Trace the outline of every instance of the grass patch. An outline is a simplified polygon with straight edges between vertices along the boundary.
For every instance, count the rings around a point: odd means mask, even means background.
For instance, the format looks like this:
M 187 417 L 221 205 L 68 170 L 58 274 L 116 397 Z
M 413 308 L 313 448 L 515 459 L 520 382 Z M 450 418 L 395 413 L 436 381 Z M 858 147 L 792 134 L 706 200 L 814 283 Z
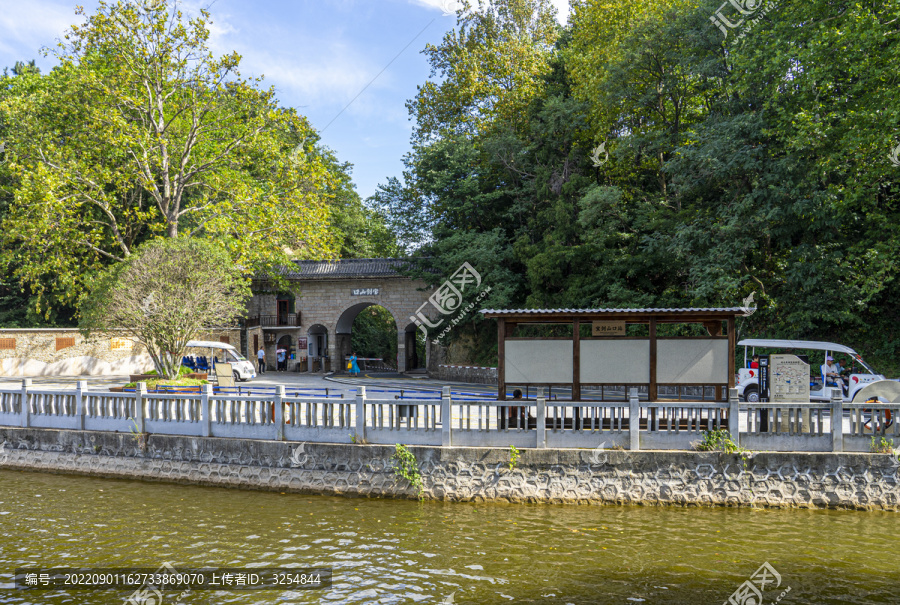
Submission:
M 702 441 L 693 444 L 697 451 L 706 451 L 711 452 L 716 451 L 728 454 L 739 454 L 741 458 L 744 470 L 747 470 L 747 464 L 750 454 L 749 450 L 741 447 L 734 441 L 728 430 L 720 429 L 721 430 L 704 431 Z
M 882 436 L 876 441 L 876 436 L 872 435 L 870 450 L 872 453 L 891 454 L 894 452 L 894 446 L 893 439 L 889 440 Z
M 192 369 L 182 365 L 179 368 L 179 378 L 183 377 L 184 375 L 195 372 Z M 156 369 L 146 372 L 147 375 L 157 375 L 158 373 Z

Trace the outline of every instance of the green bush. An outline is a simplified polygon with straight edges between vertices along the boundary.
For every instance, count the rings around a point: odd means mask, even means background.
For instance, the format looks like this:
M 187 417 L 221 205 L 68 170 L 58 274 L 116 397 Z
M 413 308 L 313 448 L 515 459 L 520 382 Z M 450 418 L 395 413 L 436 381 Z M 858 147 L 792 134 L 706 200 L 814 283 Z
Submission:
M 415 456 L 407 447 L 401 444 L 396 444 L 395 452 L 390 459 L 394 461 L 393 470 L 396 477 L 407 480 L 410 484 L 416 490 L 419 500 L 424 500 L 424 488 L 421 476 Z

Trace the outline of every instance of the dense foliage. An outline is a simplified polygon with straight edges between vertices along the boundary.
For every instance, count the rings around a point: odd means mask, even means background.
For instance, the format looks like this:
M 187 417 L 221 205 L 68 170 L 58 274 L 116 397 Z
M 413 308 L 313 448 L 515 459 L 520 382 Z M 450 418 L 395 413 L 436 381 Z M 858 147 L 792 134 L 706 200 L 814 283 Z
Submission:
M 439 46 L 426 49 L 435 76 L 408 105 L 418 126 L 402 178 L 389 179 L 375 196 L 402 244 L 428 258 L 436 272 L 421 276 L 437 284 L 469 261 L 493 289 L 481 307 L 735 306 L 754 291 L 759 312 L 739 322 L 739 336 L 835 340 L 858 348 L 887 373 L 897 373 L 900 312 L 891 296 L 900 260 L 900 168 L 890 157 L 900 142 L 900 98 L 896 94 L 900 48 L 900 2 L 896 0 L 820 0 L 756 3 L 769 10 L 748 17 L 743 39 L 736 27 L 726 38 L 710 19 L 722 5 L 720 1 L 573 0 L 568 26 L 548 31 L 553 9 L 547 0 L 493 0 L 485 10 L 460 11 L 457 26 Z M 473 318 L 455 336 L 484 332 L 481 342 L 493 342 L 493 326 Z M 507 47 L 528 61 L 485 60 Z M 491 361 L 491 350 L 473 351 L 471 362 Z

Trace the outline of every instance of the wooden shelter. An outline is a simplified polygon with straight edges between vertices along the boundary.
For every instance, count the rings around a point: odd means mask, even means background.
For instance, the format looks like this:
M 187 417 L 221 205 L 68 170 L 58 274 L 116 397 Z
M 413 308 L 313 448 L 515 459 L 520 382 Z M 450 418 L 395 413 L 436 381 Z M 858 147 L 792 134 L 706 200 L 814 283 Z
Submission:
M 647 386 L 649 401 L 659 401 L 659 386 L 716 386 L 716 400 L 727 400 L 727 389 L 734 387 L 735 365 L 735 318 L 746 311 L 740 307 L 724 308 L 574 309 L 544 309 L 482 310 L 484 317 L 496 319 L 498 324 L 498 395 L 501 400 L 506 399 L 506 385 L 523 385 L 571 387 L 572 400 L 582 400 L 582 387 Z M 658 336 L 659 324 L 701 324 L 707 334 L 699 336 Z M 521 327 L 545 324 L 570 327 L 559 330 L 566 336 L 523 336 Z M 629 335 L 628 325 L 646 324 L 646 335 Z M 582 335 L 584 325 L 591 325 L 591 336 Z

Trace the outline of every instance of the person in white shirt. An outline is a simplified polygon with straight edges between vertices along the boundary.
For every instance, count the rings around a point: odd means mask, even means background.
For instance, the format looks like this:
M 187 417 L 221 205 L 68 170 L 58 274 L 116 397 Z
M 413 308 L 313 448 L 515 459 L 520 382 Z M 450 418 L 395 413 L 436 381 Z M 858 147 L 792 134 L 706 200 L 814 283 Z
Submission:
M 826 364 L 823 364 L 822 369 L 822 374 L 823 374 L 826 386 L 830 386 L 832 384 L 843 388 L 844 384 L 840 374 L 840 367 L 834 363 L 833 357 L 827 355 L 826 360 Z
M 266 365 L 265 354 L 265 350 L 261 346 L 257 354 L 258 358 L 258 362 L 259 372 L 261 374 L 265 373 Z

